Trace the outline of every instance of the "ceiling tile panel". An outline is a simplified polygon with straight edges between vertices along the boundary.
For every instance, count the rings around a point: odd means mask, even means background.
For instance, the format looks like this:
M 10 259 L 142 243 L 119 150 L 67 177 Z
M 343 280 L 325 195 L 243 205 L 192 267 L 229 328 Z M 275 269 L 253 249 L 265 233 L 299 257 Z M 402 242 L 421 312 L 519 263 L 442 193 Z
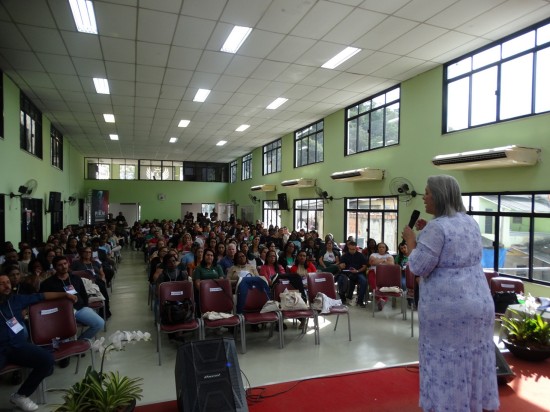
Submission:
M 62 74 L 50 74 L 50 77 L 54 84 L 57 89 L 63 92 L 66 91 L 78 92 L 82 93 L 83 92 L 79 77 L 77 76 L 69 76 Z
M 192 77 L 193 71 L 187 70 L 180 70 L 178 69 L 166 68 L 163 84 L 166 85 L 187 86 Z
M 426 21 L 426 23 L 449 29 L 454 29 L 464 24 L 475 17 L 492 9 L 507 0 L 486 0 L 482 1 L 470 0 L 460 0 Z
M 105 60 L 119 62 L 135 64 L 136 60 L 136 42 L 132 40 L 108 37 L 101 36 L 100 39 L 103 53 Z
M 409 58 L 410 57 L 426 60 L 430 60 L 438 56 L 446 51 L 466 44 L 474 39 L 474 37 L 466 34 L 454 31 L 450 31 L 431 41 L 408 54 Z
M 199 72 L 195 72 L 192 77 L 191 81 L 189 83 L 189 88 L 193 88 L 197 89 L 193 91 L 193 97 L 199 88 L 212 90 L 219 78 L 219 75 L 210 73 Z
M 372 74 L 375 76 L 390 78 L 398 77 L 402 73 L 410 70 L 424 63 L 424 61 L 407 57 L 402 57 L 390 63 Z
M 30 50 L 29 44 L 15 24 L 5 21 L 0 21 L 0 47 L 4 47 L 4 41 L 10 38 L 9 47 L 13 49 L 24 50 Z
M 261 62 L 261 59 L 251 57 L 241 56 L 235 56 L 227 68 L 225 72 L 226 75 L 230 75 L 244 77 L 248 77 L 256 68 Z
M 388 16 L 381 13 L 360 9 L 356 9 L 340 22 L 329 32 L 323 38 L 324 41 L 334 42 L 344 45 L 352 44 L 355 40 L 360 38 L 384 20 Z
M 139 42 L 137 44 L 137 57 L 136 62 L 140 64 L 165 67 L 167 63 L 170 50 L 170 46 L 151 43 Z
M 285 36 L 283 40 L 279 43 L 267 57 L 271 61 L 275 61 L 292 63 L 293 62 L 300 58 L 300 56 L 313 46 L 316 42 L 315 40 L 292 36 Z
M 135 82 L 130 81 L 118 80 L 112 80 L 109 82 L 111 94 L 115 95 L 128 96 L 134 96 L 136 92 L 136 86 Z
M 220 17 L 222 12 L 226 5 L 227 1 L 223 0 L 185 0 L 181 10 L 181 14 L 205 19 L 216 20 Z
M 151 83 L 161 84 L 163 80 L 165 71 L 164 67 L 149 66 L 143 65 L 136 65 L 136 79 L 138 82 Z
M 416 22 L 404 19 L 393 17 L 390 16 L 377 26 L 366 34 L 354 42 L 354 46 L 366 49 L 374 50 L 378 50 L 392 41 L 411 30 L 419 24 Z
M 394 54 L 405 55 L 422 46 L 429 42 L 433 38 L 441 36 L 448 32 L 447 30 L 437 27 L 424 24 L 421 24 L 394 41 L 383 47 L 380 51 Z
M 384 53 L 380 52 L 376 52 L 371 55 L 357 64 L 353 66 L 350 70 L 353 72 L 362 74 L 369 75 L 375 71 L 395 60 L 399 58 L 399 55 Z
M 196 68 L 197 71 L 200 71 L 219 74 L 223 73 L 231 61 L 233 57 L 233 55 L 227 53 L 211 51 L 206 50 L 203 53 Z
M 26 51 L 21 51 L 13 49 L 0 49 L 0 52 L 13 68 L 17 70 L 36 70 L 38 71 L 43 69 L 40 62 L 34 53 Z
M 179 101 L 182 99 L 186 89 L 186 87 L 177 86 L 171 85 L 163 85 L 161 88 L 160 97 L 163 99 L 177 100 L 179 105 Z
M 220 20 L 231 24 L 250 27 L 256 26 L 258 22 L 267 9 L 272 0 L 230 0 L 227 4 L 223 11 L 222 15 L 220 16 Z
M 249 57 L 264 58 L 271 53 L 271 52 L 282 40 L 284 36 L 280 34 L 258 30 L 254 30 L 254 36 L 249 36 L 245 42 L 238 51 L 239 55 L 247 56 Z
M 195 49 L 172 46 L 170 50 L 168 62 L 168 67 L 177 69 L 194 70 L 199 62 L 202 52 L 201 50 Z
M 103 36 L 136 40 L 137 16 L 137 8 L 103 2 L 95 2 L 94 7 L 98 29 L 98 31 Z
M 377 11 L 383 13 L 391 14 L 396 12 L 402 7 L 407 4 L 411 0 L 387 0 L 383 1 L 377 0 L 366 0 L 360 4 L 360 7 L 370 10 Z
M 136 97 L 143 97 L 158 98 L 160 95 L 161 86 L 158 84 L 146 83 L 136 82 L 135 87 L 136 93 Z
M 107 76 L 108 80 L 119 80 L 134 81 L 135 79 L 136 66 L 134 64 L 105 61 Z
M 40 87 L 49 88 L 54 89 L 55 87 L 50 77 L 45 73 L 33 71 L 21 71 L 20 69 L 19 73 L 26 83 L 34 89 Z
M 314 39 L 318 40 L 322 38 L 331 30 L 354 10 L 352 7 L 327 1 L 319 0 L 308 13 L 291 32 L 292 35 Z
M 317 69 L 312 66 L 308 66 L 293 64 L 287 67 L 276 80 L 291 83 L 298 83 L 308 76 L 311 73 Z
M 57 55 L 53 54 L 37 53 L 38 58 L 47 72 L 55 74 L 75 75 L 76 73 L 71 60 L 69 56 Z
M 419 22 L 424 22 L 453 4 L 458 0 L 412 0 L 395 12 L 395 16 Z
M 95 35 L 84 33 L 66 31 L 62 31 L 61 35 L 68 51 L 71 56 L 88 58 L 93 59 L 99 59 L 103 58 L 99 37 Z
M 266 61 L 264 60 L 256 69 L 251 75 L 252 78 L 260 79 L 265 80 L 273 80 L 277 78 L 285 69 L 289 67 L 288 63 L 277 62 L 271 61 Z
M 283 33 L 287 33 L 291 31 L 313 6 L 315 2 L 307 1 L 283 0 L 276 0 L 271 2 L 269 7 L 261 18 L 257 25 L 258 29 L 274 32 Z
M 73 63 L 77 71 L 78 75 L 86 77 L 95 78 L 93 77 L 102 78 L 106 78 L 106 72 L 104 62 L 101 60 L 88 59 L 84 58 L 73 57 Z
M 3 1 L 1 6 L 5 7 L 11 17 L 16 22 L 39 27 L 55 28 L 55 22 L 48 8 L 47 2 L 40 0 L 29 0 L 25 1 Z
M 205 47 L 216 25 L 214 21 L 200 19 L 187 16 L 181 16 L 178 21 L 173 40 L 173 45 L 201 49 Z
M 162 11 L 170 13 L 179 13 L 182 5 L 182 0 L 165 0 L 161 1 L 155 0 L 140 0 L 139 4 L 143 8 Z

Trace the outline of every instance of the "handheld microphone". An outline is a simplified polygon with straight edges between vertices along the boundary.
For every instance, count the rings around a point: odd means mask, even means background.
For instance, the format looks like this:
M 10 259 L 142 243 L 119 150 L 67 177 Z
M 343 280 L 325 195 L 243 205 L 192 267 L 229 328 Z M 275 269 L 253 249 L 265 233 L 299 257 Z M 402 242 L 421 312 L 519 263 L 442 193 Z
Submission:
M 420 211 L 416 210 L 414 210 L 411 215 L 410 220 L 408 224 L 408 226 L 412 229 L 416 223 L 420 216 Z

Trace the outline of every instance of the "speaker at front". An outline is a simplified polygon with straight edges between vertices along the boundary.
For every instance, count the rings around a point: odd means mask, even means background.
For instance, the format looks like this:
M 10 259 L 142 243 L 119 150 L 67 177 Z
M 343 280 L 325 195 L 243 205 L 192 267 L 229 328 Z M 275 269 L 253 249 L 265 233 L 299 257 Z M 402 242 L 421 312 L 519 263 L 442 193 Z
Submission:
M 185 343 L 178 348 L 175 369 L 175 374 L 178 410 L 182 412 L 248 412 L 246 396 L 241 376 L 234 339 L 224 338 L 190 342 Z

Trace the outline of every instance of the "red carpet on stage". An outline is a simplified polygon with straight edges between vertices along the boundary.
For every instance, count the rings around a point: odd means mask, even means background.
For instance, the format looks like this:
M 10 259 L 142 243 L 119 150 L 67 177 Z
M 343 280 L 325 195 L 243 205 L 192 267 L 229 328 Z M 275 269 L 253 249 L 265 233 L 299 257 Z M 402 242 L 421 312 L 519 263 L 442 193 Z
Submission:
M 298 410 L 302 412 L 344 411 L 348 412 L 359 411 L 395 412 L 422 411 L 418 406 L 419 383 L 418 378 L 418 367 L 411 366 L 380 369 L 276 384 L 253 388 L 249 392 L 249 399 L 248 403 L 250 412 L 277 412 L 285 410 Z M 540 363 L 522 361 L 506 353 L 505 358 L 516 375 L 515 379 L 506 385 L 501 385 L 499 389 L 501 405 L 499 411 L 506 412 L 528 411 L 533 412 L 550 412 L 550 360 Z M 177 406 L 175 401 L 161 403 L 136 407 L 136 412 L 177 412 Z

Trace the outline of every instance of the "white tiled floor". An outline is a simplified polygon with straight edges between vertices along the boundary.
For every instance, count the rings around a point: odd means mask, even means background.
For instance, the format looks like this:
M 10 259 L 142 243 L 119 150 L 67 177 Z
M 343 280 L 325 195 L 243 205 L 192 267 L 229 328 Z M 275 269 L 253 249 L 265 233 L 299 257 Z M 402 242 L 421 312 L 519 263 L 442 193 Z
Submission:
M 341 317 L 337 331 L 333 331 L 333 318 L 329 318 L 325 327 L 321 329 L 321 345 L 314 345 L 314 334 L 301 335 L 296 327 L 289 323 L 285 335 L 285 348 L 280 351 L 276 334 L 268 340 L 267 331 L 247 333 L 247 353 L 238 355 L 240 367 L 245 376 L 245 385 L 254 387 L 271 383 L 348 371 L 368 369 L 417 361 L 417 325 L 415 317 L 415 338 L 410 338 L 410 318 L 403 322 L 400 312 L 389 305 L 373 319 L 370 306 L 365 309 L 351 306 L 352 342 L 348 341 L 346 319 Z M 103 335 L 108 336 L 116 330 L 147 331 L 152 334 L 152 341 L 129 344 L 124 351 L 113 353 L 105 362 L 105 370 L 118 370 L 121 374 L 143 378 L 143 398 L 140 404 L 169 400 L 176 398 L 174 371 L 177 344 L 163 336 L 163 364 L 159 367 L 156 349 L 156 331 L 153 321 L 153 315 L 147 304 L 147 282 L 142 253 L 124 249 L 123 259 L 115 279 L 111 302 L 112 317 L 108 323 L 108 331 Z M 90 361 L 88 356 L 81 360 L 81 367 L 78 375 L 74 374 L 75 361 L 66 369 L 55 368 L 54 374 L 47 379 L 47 388 L 65 388 L 81 377 Z M 0 386 L 0 412 L 10 409 L 9 394 L 17 389 L 4 378 Z M 52 405 L 60 402 L 60 394 L 48 393 L 48 404 L 40 406 L 40 411 L 52 411 Z M 100 360 L 96 356 L 96 367 Z M 240 351 L 240 342 L 236 347 Z

